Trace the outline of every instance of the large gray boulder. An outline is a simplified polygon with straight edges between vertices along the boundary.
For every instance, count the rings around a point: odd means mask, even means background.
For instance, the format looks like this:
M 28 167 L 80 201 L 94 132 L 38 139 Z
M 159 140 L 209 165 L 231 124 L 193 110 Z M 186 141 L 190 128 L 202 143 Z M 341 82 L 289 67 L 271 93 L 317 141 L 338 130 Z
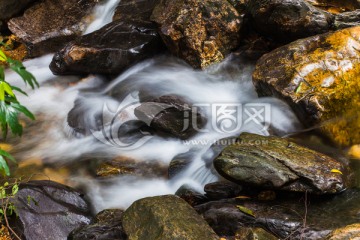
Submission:
M 325 155 L 301 146 L 289 140 L 276 137 L 266 137 L 248 133 L 244 133 L 239 136 L 238 142 L 225 148 L 219 156 L 214 161 L 214 166 L 221 175 L 229 180 L 248 185 L 264 188 L 304 192 L 306 191 L 320 194 L 333 193 L 337 193 L 343 191 L 347 186 L 349 174 L 347 165 L 330 157 Z

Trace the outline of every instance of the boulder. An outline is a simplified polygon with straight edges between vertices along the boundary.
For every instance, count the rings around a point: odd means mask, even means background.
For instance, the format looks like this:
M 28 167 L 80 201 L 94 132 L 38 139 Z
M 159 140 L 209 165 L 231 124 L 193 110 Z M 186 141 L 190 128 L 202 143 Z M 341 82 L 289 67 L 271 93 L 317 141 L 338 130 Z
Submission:
M 239 14 L 235 8 L 226 0 L 160 0 L 156 6 L 151 17 L 159 26 L 159 31 L 162 38 L 170 51 L 175 55 L 183 59 L 195 68 L 204 68 L 214 63 L 220 62 L 228 54 L 239 46 L 243 21 L 243 16 Z
M 141 239 L 164 240 L 197 240 L 201 239 L 212 240 L 218 240 L 218 237 L 200 215 L 198 215 L 194 209 L 179 197 L 171 195 L 152 197 L 149 198 L 141 199 L 132 204 L 125 212 L 122 219 L 124 228 L 130 240 Z
M 38 0 L 7 0 L 5 1 L 1 1 L 0 4 L 0 21 L 8 20 L 9 19 L 15 16 L 25 9 L 31 4 L 37 1 Z
M 253 76 L 253 82 L 260 97 L 274 95 L 288 102 L 303 123 L 308 127 L 320 124 L 318 128 L 340 146 L 348 146 L 360 143 L 360 114 L 358 110 L 360 106 L 360 82 L 358 78 L 360 71 L 360 55 L 358 49 L 360 49 L 360 27 L 353 27 L 300 40 L 279 48 L 263 56 L 257 63 Z
M 16 231 L 18 235 L 27 240 L 40 240 L 66 239 L 70 232 L 79 226 L 90 223 L 92 218 L 90 206 L 84 199 L 82 194 L 68 187 L 55 182 L 47 181 L 33 181 L 21 184 L 20 188 L 13 201 L 18 217 L 13 218 L 12 228 Z
M 87 73 L 108 74 L 118 74 L 130 66 L 148 58 L 152 57 L 162 51 L 163 44 L 157 32 L 155 24 L 148 21 L 136 20 L 131 20 L 123 21 L 119 19 L 92 33 L 83 36 L 68 44 L 62 49 L 56 53 L 50 65 L 50 68 L 54 74 L 83 74 Z
M 198 111 L 194 111 L 194 108 L 184 98 L 174 95 L 165 95 L 148 102 L 143 103 L 135 109 L 135 114 L 138 119 L 148 124 L 149 126 L 158 131 L 159 134 L 183 139 L 187 139 L 195 135 L 199 129 L 205 126 L 206 121 L 202 114 Z
M 126 240 L 127 237 L 123 230 L 122 223 L 122 219 L 123 211 L 118 209 L 108 209 L 102 211 L 96 215 L 94 219 L 89 225 L 83 226 L 71 232 L 67 240 L 110 240 L 108 239 Z
M 90 16 L 93 8 L 98 2 L 97 0 L 84 0 L 80 1 L 76 0 L 60 0 L 56 1 L 50 0 L 44 0 L 34 5 L 26 10 L 23 16 L 11 19 L 8 23 L 9 29 L 27 46 L 30 57 L 35 57 L 61 49 L 66 43 L 74 39 L 82 33 L 91 20 Z
M 313 5 L 317 7 L 329 9 L 338 9 L 343 12 L 348 11 L 353 11 L 360 8 L 360 1 L 356 0 L 344 0 L 340 1 L 336 0 L 305 0 L 308 2 Z
M 266 137 L 248 133 L 244 133 L 239 136 L 238 142 L 225 148 L 219 156 L 214 161 L 214 165 L 219 174 L 225 178 L 232 181 L 243 184 L 263 188 L 276 189 L 303 192 L 311 192 L 319 194 L 336 193 L 343 191 L 347 187 L 349 174 L 348 165 L 340 162 L 328 156 L 298 145 L 289 140 L 277 137 Z
M 256 228 L 260 227 L 273 234 L 280 239 L 324 239 L 333 231 L 351 224 L 358 223 L 358 218 L 360 210 L 358 200 L 360 193 L 358 189 L 353 189 L 332 197 L 323 197 L 307 196 L 307 207 L 305 207 L 305 199 L 304 194 L 292 196 L 287 193 L 282 195 L 280 198 L 274 201 L 259 201 L 251 199 L 247 200 L 235 199 L 229 199 L 210 202 L 194 207 L 205 219 L 218 235 L 230 237 L 236 235 L 238 231 L 245 227 L 248 228 Z M 250 209 L 251 214 L 246 213 Z M 306 216 L 306 222 L 303 221 Z M 342 240 L 347 238 L 338 238 Z
M 275 39 L 280 42 L 290 42 L 297 39 L 307 37 L 318 34 L 327 32 L 331 30 L 333 19 L 333 15 L 316 7 L 305 1 L 301 0 L 266 0 L 268 1 L 260 0 L 253 0 L 248 2 L 247 9 L 251 17 L 251 21 L 256 29 L 257 30 L 264 35 Z

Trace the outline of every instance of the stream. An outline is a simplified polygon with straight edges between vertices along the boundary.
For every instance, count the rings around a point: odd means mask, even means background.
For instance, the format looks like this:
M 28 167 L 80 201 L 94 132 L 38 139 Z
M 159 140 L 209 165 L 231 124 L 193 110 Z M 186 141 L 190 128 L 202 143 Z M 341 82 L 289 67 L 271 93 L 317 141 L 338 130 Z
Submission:
M 24 62 L 27 68 L 36 78 L 42 87 L 35 90 L 28 89 L 29 96 L 23 96 L 18 99 L 38 117 L 33 123 L 26 120 L 23 137 L 13 140 L 11 152 L 19 162 L 19 168 L 15 176 L 22 176 L 22 171 L 32 171 L 34 179 L 54 179 L 76 188 L 84 189 L 96 212 L 109 208 L 127 208 L 135 201 L 141 198 L 166 194 L 174 194 L 184 183 L 202 193 L 205 184 L 217 181 L 220 177 L 216 173 L 211 164 L 217 152 L 211 147 L 221 139 L 237 136 L 244 131 L 268 136 L 274 131 L 282 137 L 302 130 L 296 117 L 287 105 L 274 98 L 258 98 L 251 80 L 254 63 L 246 62 L 234 54 L 221 63 L 210 67 L 205 71 L 194 70 L 184 62 L 168 55 L 159 56 L 142 62 L 130 68 L 118 76 L 110 79 L 94 75 L 83 78 L 72 76 L 54 76 L 49 69 L 52 54 Z M 140 98 L 144 91 L 154 97 L 166 95 L 176 95 L 187 99 L 190 103 L 199 107 L 206 118 L 210 119 L 202 130 L 188 140 L 161 137 L 142 132 L 138 133 L 130 142 L 115 140 L 114 136 L 124 122 L 136 119 L 132 111 L 140 104 Z M 158 176 L 122 175 L 111 179 L 95 178 L 91 173 L 91 158 L 99 161 L 122 157 L 134 159 L 141 164 L 156 164 L 165 168 L 175 156 L 191 152 L 191 164 L 172 179 L 162 176 L 160 169 Z M 120 0 L 109 0 L 94 13 L 95 19 L 85 33 L 90 33 L 110 22 L 115 8 Z M 232 119 L 214 119 L 213 106 L 240 106 L 242 110 L 237 112 L 237 120 L 241 122 L 234 127 Z M 261 121 L 245 121 L 250 106 L 264 107 L 267 114 Z M 68 124 L 68 113 L 73 109 L 75 103 L 74 114 L 87 131 L 74 131 Z M 16 75 L 9 72 L 9 81 L 14 85 L 22 86 Z M 98 130 L 99 122 L 103 125 Z

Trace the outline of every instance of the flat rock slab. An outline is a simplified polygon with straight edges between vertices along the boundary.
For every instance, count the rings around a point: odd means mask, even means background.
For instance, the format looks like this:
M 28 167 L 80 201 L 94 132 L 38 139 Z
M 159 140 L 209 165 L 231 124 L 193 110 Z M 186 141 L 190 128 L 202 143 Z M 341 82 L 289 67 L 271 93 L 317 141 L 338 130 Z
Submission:
M 45 0 L 33 5 L 33 6 L 26 10 L 23 16 L 11 19 L 8 23 L 8 26 L 12 33 L 20 39 L 27 47 L 31 57 L 36 57 L 47 53 L 54 52 L 64 46 L 68 42 L 74 39 L 84 31 L 91 20 L 90 16 L 94 6 L 99 2 L 96 0 L 59 0 L 55 1 L 51 0 Z
M 179 197 L 172 195 L 168 195 L 164 196 L 160 196 L 142 199 L 137 201 L 130 206 L 125 212 L 122 219 L 124 229 L 130 240 L 146 239 L 157 240 L 197 240 L 201 239 L 212 240 L 219 240 L 218 236 L 213 231 L 200 215 L 198 215 L 194 209 Z
M 347 187 L 348 175 L 348 166 L 330 157 L 296 144 L 288 140 L 277 137 L 266 137 L 248 133 L 244 133 L 239 136 L 238 143 L 226 147 L 218 157 L 214 161 L 214 165 L 220 175 L 232 181 L 242 184 L 250 185 L 265 188 L 304 192 L 313 192 L 318 194 L 335 193 L 343 191 Z

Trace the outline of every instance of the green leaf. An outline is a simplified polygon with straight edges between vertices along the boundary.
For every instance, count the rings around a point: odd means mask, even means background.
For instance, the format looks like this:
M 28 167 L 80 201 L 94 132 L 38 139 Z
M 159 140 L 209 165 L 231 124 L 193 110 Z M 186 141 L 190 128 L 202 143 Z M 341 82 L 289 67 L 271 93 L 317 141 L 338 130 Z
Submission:
M 1 50 L 0 51 L 0 61 L 8 61 L 8 59 L 4 52 Z
M 0 150 L 0 155 L 10 160 L 15 163 L 17 163 L 14 157 L 9 153 L 1 149 Z
M 4 68 L 3 66 L 0 66 L 0 81 L 5 81 L 5 77 Z
M 21 89 L 15 86 L 11 86 L 11 88 L 15 91 L 20 92 L 22 94 L 26 96 L 28 96 L 26 92 L 25 92 Z
M 18 184 L 15 184 L 12 188 L 12 194 L 13 196 L 16 195 L 19 189 L 19 188 Z
M 35 116 L 24 106 L 21 105 L 17 103 L 13 103 L 12 105 L 14 109 L 15 108 L 18 111 L 22 113 L 29 118 L 33 120 L 35 120 Z
M 249 209 L 243 206 L 239 205 L 237 207 L 240 211 L 253 217 L 255 217 L 255 216 L 252 210 Z
M 35 87 L 35 86 L 39 87 L 39 85 L 34 76 L 29 72 L 26 69 L 21 62 L 16 60 L 10 59 L 8 59 L 8 63 L 10 64 L 10 68 L 17 73 L 23 79 L 25 83 L 30 85 L 33 90 Z
M 10 171 L 7 163 L 3 156 L 0 156 L 0 171 L 4 176 L 7 175 L 5 176 L 10 176 Z
M 3 81 L 1 82 L 0 83 L 3 87 L 4 91 L 4 92 L 13 97 L 15 97 L 15 95 L 12 90 L 11 86 L 6 82 Z

